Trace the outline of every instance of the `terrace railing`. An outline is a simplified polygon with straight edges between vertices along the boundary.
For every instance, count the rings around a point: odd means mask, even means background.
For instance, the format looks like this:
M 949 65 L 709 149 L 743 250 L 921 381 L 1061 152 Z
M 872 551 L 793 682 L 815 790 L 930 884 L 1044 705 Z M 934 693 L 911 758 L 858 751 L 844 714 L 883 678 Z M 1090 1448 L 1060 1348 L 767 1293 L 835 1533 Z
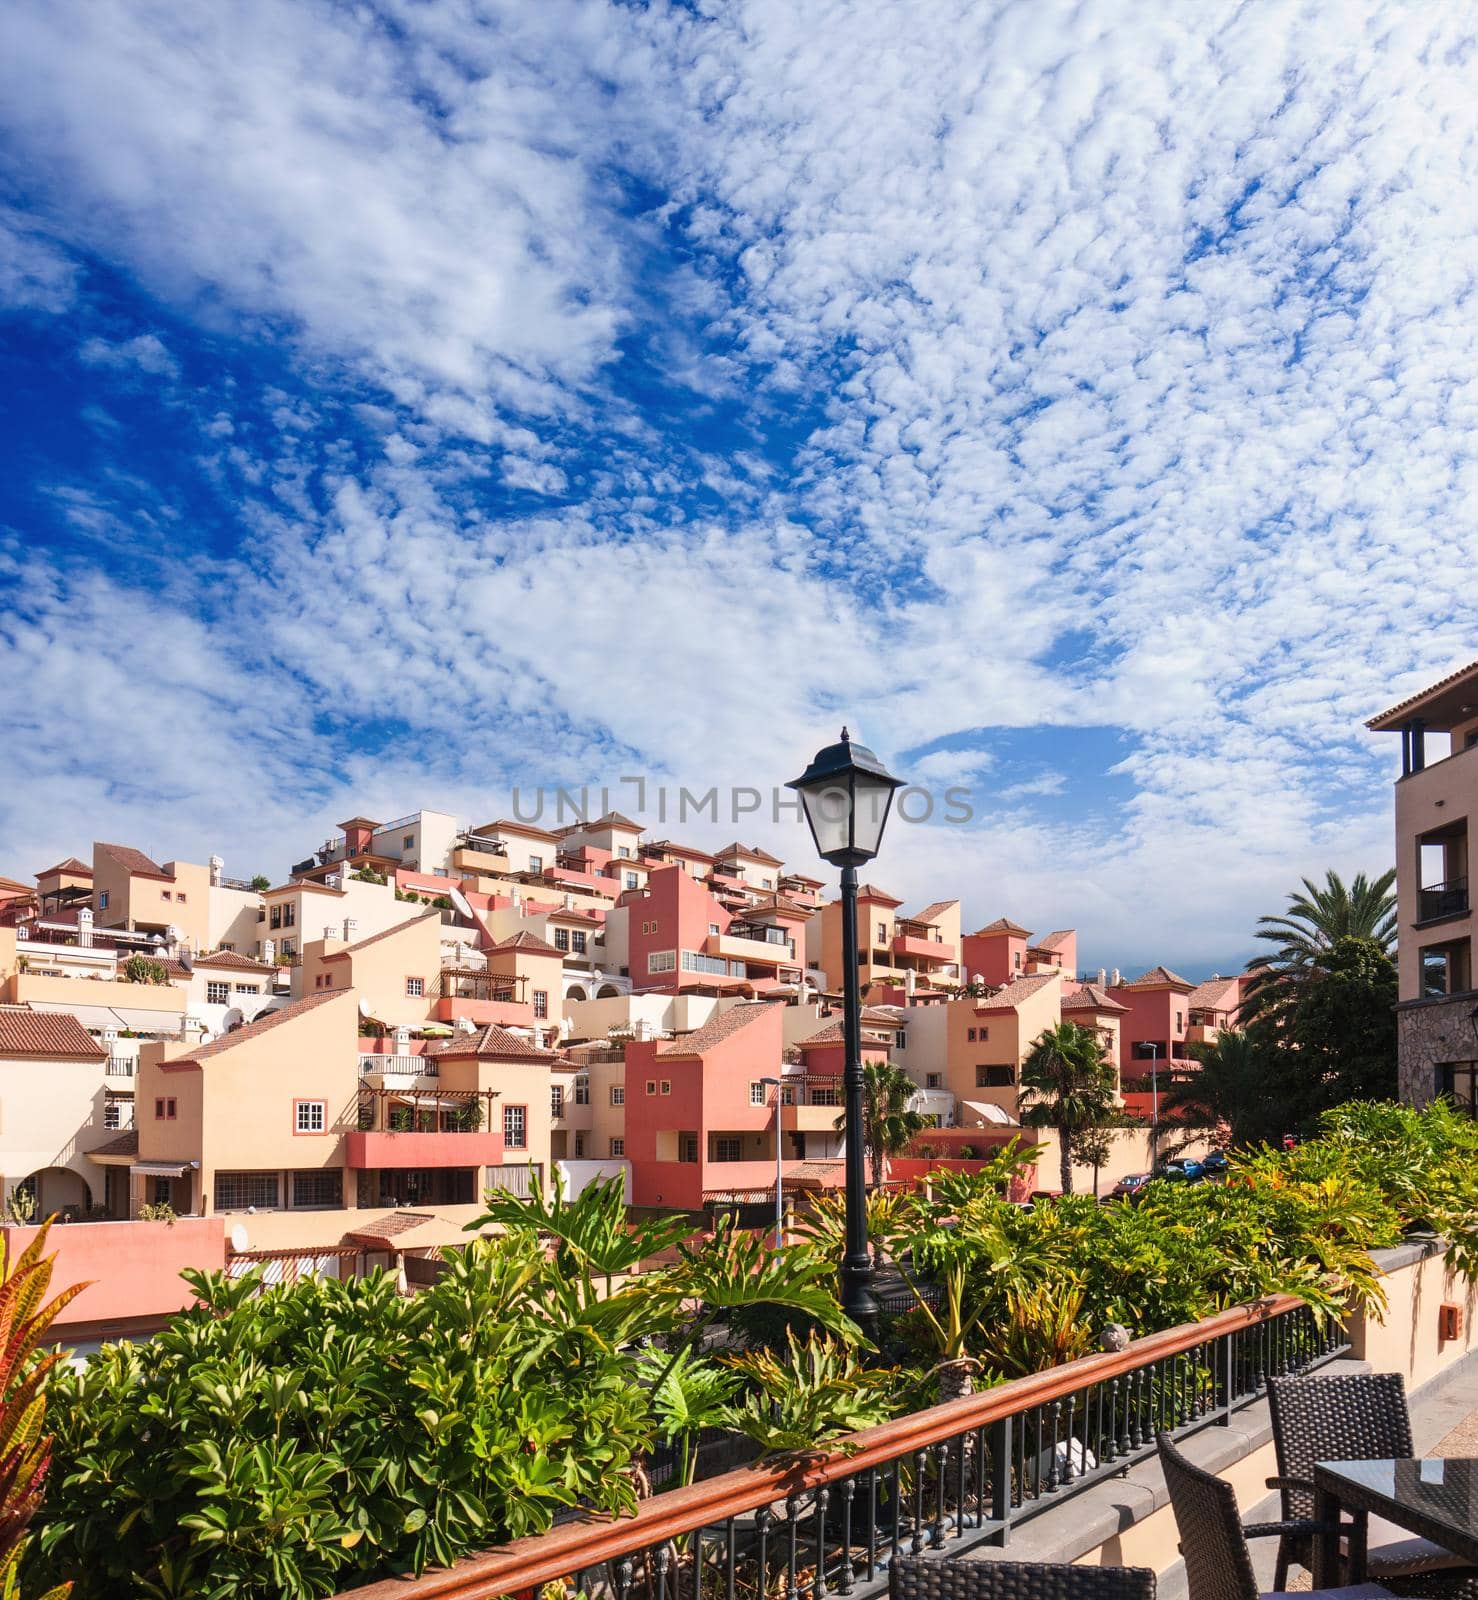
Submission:
M 395 1578 L 345 1592 L 340 1600 L 485 1600 L 539 1590 L 550 1582 L 607 1600 L 734 1600 L 735 1594 L 787 1596 L 789 1600 L 881 1594 L 893 1557 L 1008 1540 L 1013 1525 L 1154 1454 L 1157 1431 L 1181 1435 L 1223 1421 L 1265 1393 L 1268 1377 L 1310 1370 L 1348 1349 L 1342 1326 L 1319 1319 L 1302 1301 L 1281 1296 L 1131 1342 L 1123 1351 L 1095 1355 L 873 1427 L 804 1459 L 772 1461 L 732 1471 L 645 1499 L 634 1516 L 614 1521 L 576 1514 L 541 1536 L 524 1538 L 413 1580 Z

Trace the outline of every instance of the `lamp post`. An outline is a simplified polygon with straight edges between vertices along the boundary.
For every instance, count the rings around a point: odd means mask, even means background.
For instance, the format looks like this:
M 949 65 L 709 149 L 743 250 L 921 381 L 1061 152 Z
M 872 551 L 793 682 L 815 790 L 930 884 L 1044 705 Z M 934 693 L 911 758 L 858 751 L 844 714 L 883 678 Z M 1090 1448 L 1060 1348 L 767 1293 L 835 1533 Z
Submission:
M 1151 1173 L 1154 1174 L 1159 1164 L 1158 1141 L 1159 1109 L 1157 1068 L 1158 1054 L 1158 1043 L 1149 1041 L 1152 1066 L 1152 1118 Z
M 841 1302 L 843 1310 L 869 1335 L 876 1331 L 877 1305 L 871 1290 L 874 1269 L 867 1232 L 863 1094 L 864 1086 L 861 1059 L 857 911 L 857 868 L 877 856 L 894 791 L 903 786 L 870 749 L 852 743 L 844 726 L 838 743 L 820 750 L 804 773 L 786 786 L 798 791 L 819 856 L 841 870 L 844 982 L 845 1248 L 841 1269 Z
M 776 1094 L 775 1125 L 776 1168 L 775 1191 L 775 1245 L 777 1249 L 782 1248 L 784 1227 L 783 1210 L 783 1172 L 781 1142 L 782 1079 L 772 1076 L 764 1076 L 758 1081 L 767 1086 L 773 1086 Z

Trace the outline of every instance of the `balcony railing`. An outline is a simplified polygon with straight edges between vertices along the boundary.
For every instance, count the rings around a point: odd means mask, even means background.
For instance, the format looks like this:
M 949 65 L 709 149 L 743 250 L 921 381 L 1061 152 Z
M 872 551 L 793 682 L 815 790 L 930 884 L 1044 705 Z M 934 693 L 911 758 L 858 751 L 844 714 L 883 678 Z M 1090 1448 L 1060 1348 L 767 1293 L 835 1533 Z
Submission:
M 1451 916 L 1465 915 L 1469 910 L 1468 880 L 1464 877 L 1418 889 L 1418 922 L 1425 922 Z
M 129 1056 L 109 1055 L 106 1071 L 109 1076 L 124 1077 L 133 1077 L 136 1069 L 136 1058 Z
M 439 973 L 439 993 L 441 998 L 518 1003 L 521 999 L 521 989 L 525 979 L 495 976 L 482 971 L 447 968 Z
M 627 1600 L 733 1593 L 868 1597 L 884 1592 L 890 1563 L 899 1554 L 1006 1542 L 1009 1527 L 1154 1454 L 1157 1431 L 1179 1436 L 1229 1417 L 1265 1393 L 1267 1379 L 1320 1367 L 1349 1348 L 1340 1325 L 1320 1322 L 1304 1302 L 1283 1295 L 1131 1342 L 1123 1351 L 1092 1356 L 855 1433 L 842 1448 L 732 1471 L 643 1501 L 634 1516 L 614 1522 L 576 1515 L 541 1536 L 527 1537 L 412 1581 L 396 1579 L 345 1592 L 344 1600 L 485 1600 L 572 1579 L 575 1591 Z
M 436 1058 L 413 1054 L 385 1054 L 365 1053 L 360 1056 L 360 1076 L 378 1073 L 387 1076 L 401 1076 L 416 1075 L 439 1076 L 439 1067 Z

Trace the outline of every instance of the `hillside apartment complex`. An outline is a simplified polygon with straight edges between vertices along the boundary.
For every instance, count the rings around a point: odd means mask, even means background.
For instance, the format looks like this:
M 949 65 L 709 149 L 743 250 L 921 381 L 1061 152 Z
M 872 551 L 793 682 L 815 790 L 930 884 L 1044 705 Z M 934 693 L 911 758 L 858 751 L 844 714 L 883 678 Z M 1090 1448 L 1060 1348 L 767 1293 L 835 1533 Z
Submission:
M 325 1271 L 344 1258 L 393 1259 L 460 1239 L 484 1191 L 620 1175 L 634 1204 L 696 1208 L 716 1198 L 770 1190 L 778 1153 L 788 1189 L 840 1183 L 840 902 L 822 900 L 823 883 L 738 840 L 716 852 L 643 836 L 639 824 L 617 813 L 553 832 L 503 818 L 465 830 L 443 813 L 420 812 L 388 824 L 357 816 L 274 886 L 225 878 L 223 862 L 158 864 L 135 848 L 101 843 L 26 880 L 0 879 L 0 1170 L 6 1204 L 121 1220 L 165 1204 L 179 1217 L 222 1218 L 237 1260 L 293 1258 Z M 1162 967 L 1126 983 L 1116 973 L 1080 978 L 1071 929 L 1036 937 L 1006 917 L 966 934 L 955 899 L 907 911 L 898 898 L 869 883 L 857 905 L 866 1058 L 901 1065 L 947 1153 L 1017 1136 L 1019 1066 L 1039 1033 L 1064 1018 L 1097 1027 L 1124 1077 L 1126 1105 L 1138 1110 L 1145 1055 L 1173 1068 L 1236 1009 L 1236 979 L 1195 989 Z M 1042 1149 L 1041 1174 L 1056 1172 L 1055 1151 Z
M 1368 721 L 1371 731 L 1401 735 L 1401 774 L 1396 783 L 1394 804 L 1397 884 L 1399 995 L 1398 1046 L 1402 1098 L 1420 1105 L 1443 1093 L 1471 1109 L 1478 1107 L 1478 998 L 1473 969 L 1473 915 L 1469 884 L 1470 835 L 1478 814 L 1478 664 L 1472 663 Z

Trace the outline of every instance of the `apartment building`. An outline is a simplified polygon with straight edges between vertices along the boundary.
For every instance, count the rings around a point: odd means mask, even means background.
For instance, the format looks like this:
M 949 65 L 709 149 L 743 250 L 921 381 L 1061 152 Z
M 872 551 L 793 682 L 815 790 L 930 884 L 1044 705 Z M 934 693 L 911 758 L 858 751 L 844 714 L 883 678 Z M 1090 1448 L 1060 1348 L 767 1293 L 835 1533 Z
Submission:
M 318 879 L 355 870 L 371 870 L 387 876 L 398 868 L 439 877 L 452 875 L 452 856 L 458 835 L 456 819 L 448 814 L 423 810 L 383 823 L 359 815 L 339 824 L 340 837 L 327 839 L 314 853 L 291 868 L 292 877 Z
M 1473 968 L 1474 923 L 1469 885 L 1469 840 L 1478 815 L 1478 665 L 1475 661 L 1368 721 L 1369 730 L 1401 735 L 1401 769 L 1394 800 L 1398 930 L 1398 1058 L 1402 1099 L 1420 1105 L 1443 1093 L 1471 1109 L 1478 1109 L 1478 997 Z
M 953 900 L 935 901 L 911 917 L 901 912 L 903 901 L 872 883 L 863 883 L 858 890 L 856 924 L 858 972 L 864 998 L 876 1004 L 903 1004 L 917 997 L 942 996 L 961 983 L 960 902 Z M 819 962 L 832 988 L 839 991 L 845 969 L 843 911 L 841 900 L 822 905 L 811 917 L 812 944 L 819 948 Z

